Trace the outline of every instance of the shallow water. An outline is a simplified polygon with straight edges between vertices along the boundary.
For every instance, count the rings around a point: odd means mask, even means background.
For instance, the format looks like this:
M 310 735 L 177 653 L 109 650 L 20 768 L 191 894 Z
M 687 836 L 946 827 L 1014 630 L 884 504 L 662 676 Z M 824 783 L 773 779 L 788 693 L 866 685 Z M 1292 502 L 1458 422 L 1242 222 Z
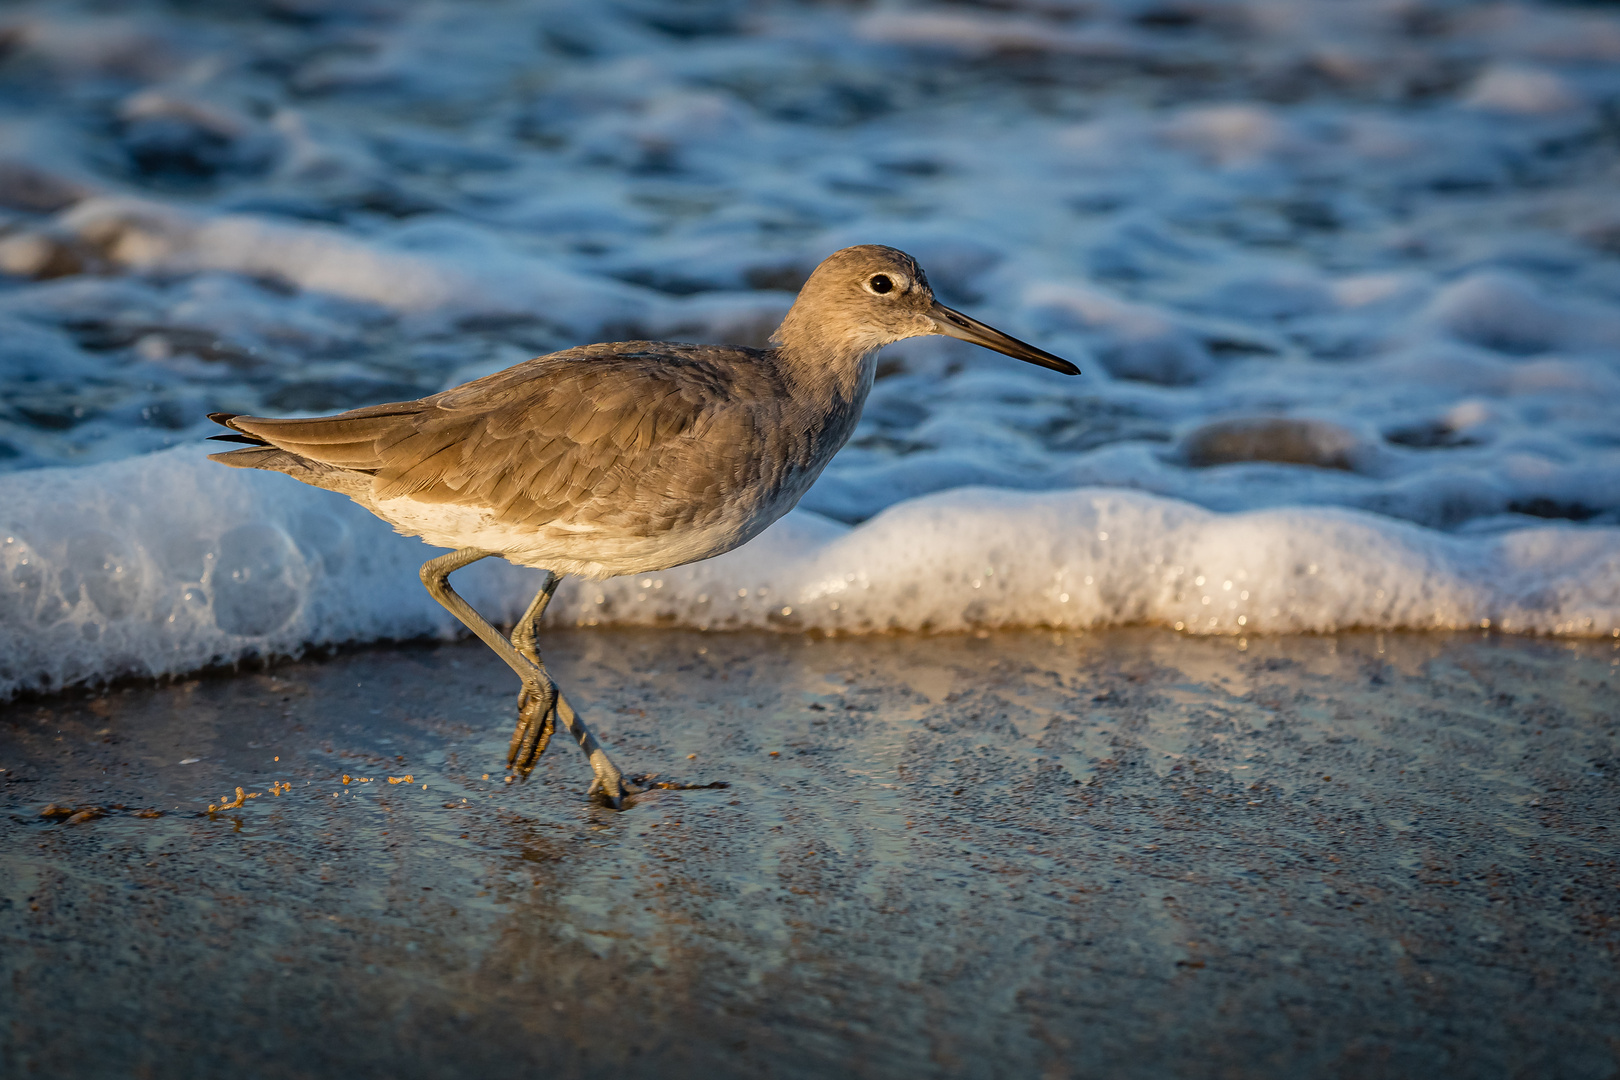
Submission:
M 1492 635 L 1372 634 L 1240 640 L 1136 630 L 823 640 L 799 636 L 633 631 L 554 632 L 544 642 L 557 676 L 626 771 L 716 789 L 651 791 L 618 814 L 583 799 L 588 770 L 571 746 L 554 745 L 529 784 L 503 784 L 500 762 L 514 698 L 511 674 L 477 643 L 362 651 L 230 676 L 16 702 L 0 711 L 0 1062 L 9 1076 L 442 1075 L 535 1068 L 553 1076 L 1408 1076 L 1612 1076 L 1617 1039 L 1615 820 L 1620 819 L 1619 651 L 1606 642 L 1550 642 Z M 89 815 L 42 817 L 48 804 Z

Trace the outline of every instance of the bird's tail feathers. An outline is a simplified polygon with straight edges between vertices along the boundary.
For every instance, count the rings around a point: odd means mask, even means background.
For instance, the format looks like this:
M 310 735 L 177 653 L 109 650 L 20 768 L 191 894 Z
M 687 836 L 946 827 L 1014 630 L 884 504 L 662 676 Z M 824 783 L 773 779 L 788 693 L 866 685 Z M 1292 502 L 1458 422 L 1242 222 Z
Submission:
M 268 441 L 244 431 L 232 422 L 241 414 L 217 412 L 208 414 L 209 419 L 232 430 L 230 434 L 210 436 L 209 440 L 244 444 L 255 447 L 266 447 L 270 445 Z
M 341 468 L 307 458 L 292 452 L 268 445 L 255 445 L 246 448 L 209 455 L 209 460 L 231 467 L 281 472 L 310 485 L 336 491 L 353 496 L 369 488 L 371 477 L 367 474 Z

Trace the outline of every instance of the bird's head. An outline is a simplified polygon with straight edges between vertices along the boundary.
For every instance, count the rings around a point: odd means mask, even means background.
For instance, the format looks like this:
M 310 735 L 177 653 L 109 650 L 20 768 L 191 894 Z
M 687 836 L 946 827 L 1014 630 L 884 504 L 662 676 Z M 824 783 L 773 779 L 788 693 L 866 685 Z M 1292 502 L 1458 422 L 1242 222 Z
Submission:
M 1079 369 L 1068 361 L 1012 337 L 938 302 L 922 269 L 912 257 L 897 249 L 879 245 L 861 245 L 843 249 L 826 258 L 810 276 L 773 340 L 797 351 L 863 356 L 884 345 L 916 336 L 946 335 L 996 350 L 1012 357 L 1067 374 L 1080 374 Z

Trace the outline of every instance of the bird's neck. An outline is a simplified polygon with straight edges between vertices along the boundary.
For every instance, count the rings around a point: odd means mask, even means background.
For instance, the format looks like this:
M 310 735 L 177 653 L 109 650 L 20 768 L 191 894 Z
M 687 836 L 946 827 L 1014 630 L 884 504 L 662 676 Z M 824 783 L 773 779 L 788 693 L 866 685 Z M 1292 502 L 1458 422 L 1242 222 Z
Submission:
M 793 400 L 822 409 L 851 407 L 858 411 L 873 383 L 876 352 L 889 341 L 863 328 L 850 327 L 839 333 L 824 325 L 804 325 L 796 304 L 773 337 L 777 345 L 773 351 L 779 372 L 789 384 Z
M 830 416 L 846 413 L 857 414 L 874 382 L 877 347 L 875 343 L 870 349 L 859 352 L 824 349 L 796 349 L 784 344 L 773 350 L 778 372 L 787 384 L 790 403 L 813 412 Z

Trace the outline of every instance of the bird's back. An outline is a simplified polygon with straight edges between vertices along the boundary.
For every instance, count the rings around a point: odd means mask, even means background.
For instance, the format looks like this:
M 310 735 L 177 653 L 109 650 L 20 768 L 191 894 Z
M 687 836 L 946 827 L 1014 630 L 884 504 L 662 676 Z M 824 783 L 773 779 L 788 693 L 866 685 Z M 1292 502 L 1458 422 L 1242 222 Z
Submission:
M 790 508 L 848 436 L 860 408 L 857 400 L 814 412 L 797 407 L 772 351 L 652 342 L 585 346 L 545 356 L 418 401 L 386 404 L 314 419 L 227 418 L 228 427 L 267 445 L 213 456 L 223 464 L 276 470 L 349 495 L 405 532 L 445 546 L 480 546 L 524 563 L 593 576 L 640 572 L 712 555 L 744 542 Z

